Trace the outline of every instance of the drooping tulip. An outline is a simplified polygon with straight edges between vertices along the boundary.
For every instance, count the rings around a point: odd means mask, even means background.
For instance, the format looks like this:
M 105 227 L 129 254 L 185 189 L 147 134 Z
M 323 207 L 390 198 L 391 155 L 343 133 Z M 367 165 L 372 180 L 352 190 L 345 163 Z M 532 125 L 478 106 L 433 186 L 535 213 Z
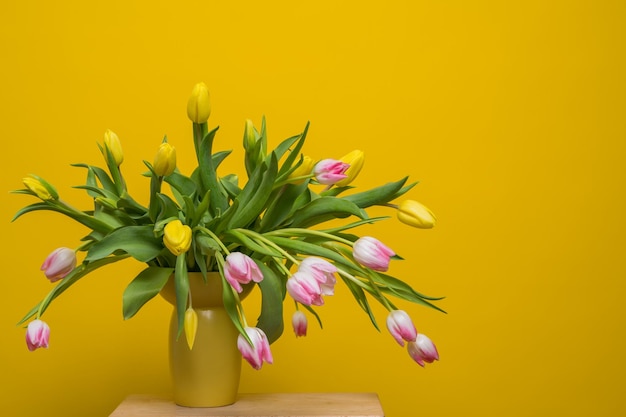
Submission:
M 417 335 L 417 331 L 409 315 L 404 310 L 394 310 L 389 313 L 386 323 L 388 330 L 400 346 L 404 346 L 404 342 L 415 342 Z
M 195 341 L 195 337 L 197 332 L 198 320 L 197 313 L 193 308 L 189 307 L 185 312 L 183 324 L 187 343 L 190 350 L 192 349 Z
M 22 179 L 23 183 L 26 187 L 29 190 L 33 193 L 39 198 L 44 201 L 54 200 L 58 199 L 58 194 L 56 190 L 53 186 L 46 182 L 41 178 L 34 175 L 31 175 Z
M 419 334 L 414 342 L 408 342 L 407 349 L 409 354 L 420 366 L 424 367 L 426 363 L 431 363 L 436 360 L 439 360 L 439 355 L 437 350 L 433 342 L 426 336 L 422 334 Z
M 226 261 L 224 265 L 224 275 L 229 284 L 239 293 L 243 292 L 240 284 L 246 284 L 252 281 L 259 283 L 263 280 L 263 276 L 257 264 L 248 256 L 240 252 L 232 252 L 226 257 Z
M 189 98 L 187 106 L 187 113 L 190 120 L 196 124 L 206 123 L 209 117 L 211 112 L 210 97 L 208 89 L 205 83 L 201 82 L 195 85 Z
M 312 274 L 300 271 L 296 271 L 287 281 L 286 287 L 288 292 L 294 300 L 308 306 L 313 305 L 321 306 L 325 303 L 322 297 L 322 289 L 320 283 Z
M 354 150 L 339 159 L 350 166 L 345 172 L 346 178 L 335 183 L 335 185 L 340 187 L 349 185 L 356 178 L 360 172 L 364 164 L 364 153 L 360 150 Z
M 315 164 L 314 171 L 315 177 L 319 183 L 327 185 L 332 185 L 346 178 L 347 178 L 346 171 L 350 166 L 346 163 L 332 159 L 325 159 Z
M 294 332 L 297 337 L 306 336 L 308 324 L 307 317 L 302 311 L 298 310 L 293 313 L 292 319 L 292 324 Z
M 237 341 L 237 346 L 243 357 L 255 370 L 260 370 L 264 361 L 270 364 L 274 363 L 270 348 L 269 342 L 263 330 L 255 327 L 245 327 L 245 331 L 252 343 L 252 345 L 248 342 L 244 336 L 240 334 Z
M 154 159 L 153 169 L 155 173 L 159 176 L 167 176 L 173 173 L 176 167 L 176 151 L 174 147 L 168 143 L 164 141 L 160 146 Z
M 49 343 L 50 328 L 49 328 L 48 324 L 41 320 L 37 319 L 30 322 L 27 328 L 26 335 L 26 341 L 29 351 L 33 351 L 39 348 L 47 348 Z
M 395 255 L 394 251 L 375 238 L 367 236 L 358 239 L 353 246 L 353 257 L 362 265 L 377 271 L 385 272 L 388 269 L 391 257 Z
M 169 249 L 171 253 L 177 256 L 188 251 L 191 245 L 192 231 L 190 227 L 182 224 L 180 220 L 176 219 L 176 220 L 171 221 L 165 226 L 163 240 L 164 245 Z
M 397 216 L 400 221 L 410 226 L 418 228 L 427 229 L 434 227 L 436 222 L 436 218 L 430 210 L 419 202 L 412 200 L 405 200 L 398 205 Z
M 124 159 L 121 143 L 118 136 L 112 131 L 108 129 L 104 135 L 104 146 L 111 154 L 117 166 L 121 165 Z
M 76 266 L 77 260 L 75 251 L 68 248 L 62 247 L 55 250 L 47 256 L 40 268 L 51 282 L 55 282 L 67 276 Z
M 337 272 L 337 268 L 329 262 L 321 258 L 315 257 L 308 257 L 301 261 L 298 267 L 298 271 L 310 274 L 320 283 L 321 290 L 321 294 L 326 295 L 334 295 L 334 287 L 336 283 L 335 273 Z

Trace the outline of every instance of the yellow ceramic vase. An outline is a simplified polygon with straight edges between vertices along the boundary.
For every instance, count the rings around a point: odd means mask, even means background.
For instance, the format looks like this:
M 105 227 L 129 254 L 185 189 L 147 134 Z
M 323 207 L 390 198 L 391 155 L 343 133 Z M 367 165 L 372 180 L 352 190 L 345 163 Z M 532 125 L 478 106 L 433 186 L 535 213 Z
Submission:
M 176 404 L 189 407 L 217 407 L 235 403 L 239 384 L 242 358 L 237 346 L 238 332 L 225 310 L 222 299 L 222 281 L 218 272 L 207 273 L 207 284 L 200 273 L 189 273 L 190 289 L 192 305 L 198 316 L 198 326 L 193 349 L 189 349 L 183 332 L 177 341 L 178 325 L 176 311 L 176 302 L 173 276 L 160 293 L 174 308 L 170 324 L 169 343 L 170 366 L 173 382 L 174 400 Z

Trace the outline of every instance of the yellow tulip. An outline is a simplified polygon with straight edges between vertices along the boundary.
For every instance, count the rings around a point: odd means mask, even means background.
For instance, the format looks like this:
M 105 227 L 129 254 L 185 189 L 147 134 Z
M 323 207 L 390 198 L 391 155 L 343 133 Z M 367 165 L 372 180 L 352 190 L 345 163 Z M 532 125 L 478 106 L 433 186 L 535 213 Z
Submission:
M 107 130 L 104 135 L 104 143 L 105 149 L 109 150 L 113 157 L 117 166 L 121 165 L 124 159 L 123 151 L 122 150 L 121 143 L 117 135 L 111 130 Z
M 315 165 L 315 161 L 311 158 L 307 156 L 304 156 L 301 165 L 297 168 L 290 174 L 288 178 L 291 179 L 306 176 L 311 174 Z M 305 180 L 301 179 L 300 180 L 292 181 L 292 183 L 296 184 L 300 184 Z
M 165 225 L 164 231 L 163 244 L 169 249 L 171 253 L 177 256 L 188 251 L 191 245 L 192 231 L 190 227 L 182 224 L 181 220 L 174 220 Z
M 341 161 L 350 165 L 350 166 L 345 173 L 347 176 L 346 178 L 335 183 L 335 186 L 345 186 L 351 183 L 358 175 L 363 166 L 364 162 L 364 153 L 359 150 L 354 150 L 343 157 L 339 159 Z
M 190 351 L 193 347 L 197 330 L 198 321 L 197 314 L 194 309 L 190 307 L 185 311 L 184 320 L 184 327 L 186 339 Z
M 405 200 L 399 205 L 397 213 L 398 219 L 402 222 L 410 226 L 418 228 L 427 229 L 432 228 L 436 222 L 436 218 L 430 210 L 419 202 L 412 200 Z
M 187 108 L 187 113 L 190 120 L 195 123 L 206 123 L 211 113 L 210 98 L 208 89 L 205 83 L 200 82 L 194 86 L 192 93 L 188 101 Z
M 30 177 L 23 178 L 23 184 L 40 199 L 45 201 L 58 199 L 58 195 L 55 189 L 51 185 L 37 177 L 33 176 L 28 176 Z
M 153 168 L 155 172 L 158 176 L 167 176 L 173 173 L 176 167 L 176 152 L 175 148 L 168 143 L 166 141 L 160 145 L 154 160 Z

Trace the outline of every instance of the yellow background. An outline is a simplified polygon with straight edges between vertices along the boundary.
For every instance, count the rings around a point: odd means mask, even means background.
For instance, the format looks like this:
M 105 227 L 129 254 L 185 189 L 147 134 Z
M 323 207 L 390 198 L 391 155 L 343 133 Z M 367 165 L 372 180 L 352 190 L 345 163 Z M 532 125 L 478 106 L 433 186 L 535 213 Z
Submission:
M 84 173 L 69 163 L 102 164 L 96 143 L 108 127 L 121 137 L 126 157 L 122 167 L 132 193 L 144 202 L 147 186 L 142 159 L 151 160 L 164 134 L 178 148 L 180 168 L 189 173 L 193 160 L 186 101 L 194 83 L 205 80 L 212 94 L 211 125 L 220 125 L 217 149 L 235 149 L 223 172 L 242 171 L 241 137 L 246 117 L 258 123 L 266 114 L 271 144 L 301 131 L 308 119 L 312 124 L 306 152 L 315 158 L 338 157 L 358 147 L 368 158 L 356 185 L 369 187 L 408 175 L 422 182 L 408 194 L 431 208 L 440 219 L 435 230 L 413 230 L 391 219 L 372 232 L 407 259 L 393 264 L 391 272 L 428 294 L 445 296 L 446 315 L 420 307 L 401 304 L 438 346 L 442 360 L 424 369 L 417 366 L 383 329 L 379 335 L 342 286 L 321 310 L 324 330 L 311 323 L 308 337 L 296 339 L 289 329 L 272 347 L 276 363 L 257 372 L 244 363 L 240 392 L 377 391 L 388 416 L 614 416 L 626 413 L 623 379 L 625 374 L 626 168 L 625 2 L 621 1 L 314 1 L 219 2 L 209 1 L 4 2 L 0 9 L 2 173 L 2 313 L 0 317 L 1 414 L 15 416 L 107 416 L 125 396 L 135 393 L 168 394 L 170 390 L 165 341 L 170 308 L 162 299 L 153 300 L 132 320 L 122 322 L 121 293 L 140 265 L 132 260 L 89 276 L 62 296 L 43 317 L 52 328 L 50 349 L 27 352 L 23 330 L 14 325 L 51 287 L 38 268 L 48 253 L 58 246 L 75 247 L 86 230 L 59 216 L 37 212 L 10 224 L 13 213 L 33 200 L 10 193 L 27 173 L 37 173 L 56 185 L 65 199 L 86 210 L 86 194 L 70 187 L 83 183 Z M 250 321 L 257 316 L 254 296 L 246 306 Z M 379 323 L 384 324 L 385 311 L 377 309 Z

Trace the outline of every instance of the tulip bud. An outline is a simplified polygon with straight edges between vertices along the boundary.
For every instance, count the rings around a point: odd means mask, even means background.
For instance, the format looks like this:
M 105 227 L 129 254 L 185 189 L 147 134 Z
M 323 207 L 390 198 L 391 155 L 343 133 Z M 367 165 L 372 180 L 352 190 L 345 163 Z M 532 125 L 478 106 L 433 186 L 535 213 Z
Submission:
M 387 327 L 389 331 L 400 346 L 404 346 L 404 341 L 411 342 L 416 341 L 417 331 L 412 321 L 406 312 L 401 310 L 392 310 L 387 317 Z
M 269 342 L 265 334 L 261 329 L 254 327 L 245 327 L 245 331 L 252 343 L 252 346 L 241 334 L 238 336 L 237 345 L 244 359 L 249 362 L 252 367 L 257 370 L 261 369 L 263 362 L 264 361 L 271 364 L 273 363 L 273 358 L 270 349 Z
M 335 186 L 346 186 L 352 182 L 358 175 L 364 164 L 364 153 L 359 150 L 354 150 L 343 157 L 339 160 L 349 165 L 349 168 L 344 172 L 347 176 L 346 178 L 335 183 Z
M 41 178 L 34 175 L 29 175 L 31 176 L 23 178 L 23 183 L 27 188 L 27 189 L 33 193 L 39 198 L 44 201 L 54 200 L 58 199 L 58 194 L 55 188 L 50 184 Z
M 163 244 L 169 249 L 171 253 L 177 256 L 188 251 L 191 245 L 192 231 L 190 227 L 182 224 L 181 220 L 172 220 L 165 226 L 164 231 Z
M 427 229 L 431 228 L 436 224 L 436 219 L 433 213 L 428 208 L 416 201 L 412 200 L 405 200 L 398 206 L 397 216 L 400 221 L 410 226 L 418 228 Z
M 77 260 L 76 259 L 76 255 L 74 250 L 62 247 L 57 249 L 50 254 L 48 256 L 43 263 L 40 268 L 51 282 L 55 282 L 65 277 L 75 268 Z
M 190 307 L 185 312 L 183 325 L 184 325 L 185 334 L 187 343 L 190 351 L 193 347 L 197 330 L 198 321 L 197 314 L 194 309 Z
M 409 342 L 407 347 L 409 355 L 421 366 L 424 367 L 425 363 L 431 363 L 436 360 L 439 360 L 439 356 L 436 348 L 432 341 L 426 336 L 422 334 L 419 334 L 414 342 Z
M 257 264 L 248 256 L 240 252 L 232 252 L 226 257 L 226 261 L 224 265 L 224 276 L 231 286 L 240 294 L 243 290 L 240 284 L 245 284 L 251 281 L 260 282 L 263 280 L 263 276 Z
M 386 272 L 390 262 L 390 258 L 395 255 L 395 252 L 378 240 L 372 237 L 362 237 L 355 242 L 353 246 L 353 255 L 356 261 L 362 265 L 377 271 Z
M 50 329 L 48 325 L 43 320 L 36 319 L 29 323 L 26 334 L 26 341 L 29 351 L 33 351 L 39 348 L 47 348 L 49 343 L 49 339 Z
M 315 163 L 309 156 L 303 156 L 302 163 L 293 171 L 289 174 L 288 178 L 290 179 L 308 176 L 312 173 Z M 303 179 L 292 181 L 292 183 L 296 184 L 300 184 L 305 181 Z
M 298 310 L 293 314 L 292 319 L 292 323 L 294 331 L 296 337 L 306 336 L 308 324 L 306 315 L 302 312 Z
M 249 150 L 254 148 L 256 144 L 257 139 L 257 135 L 254 126 L 253 122 L 248 119 L 246 121 L 244 135 L 244 149 Z
M 104 146 L 112 155 L 117 166 L 121 165 L 124 159 L 123 151 L 122 150 L 121 143 L 117 135 L 111 130 L 107 130 L 104 135 Z
M 187 113 L 190 120 L 196 124 L 206 123 L 210 115 L 211 109 L 209 92 L 205 83 L 201 82 L 195 85 L 193 89 L 187 105 Z
M 153 168 L 155 172 L 158 176 L 167 176 L 173 173 L 176 167 L 176 151 L 174 147 L 167 142 L 163 142 L 160 146 L 155 157 L 154 161 Z
M 316 164 L 314 168 L 315 177 L 320 184 L 332 185 L 343 179 L 347 178 L 346 171 L 349 167 L 349 165 L 341 161 L 330 159 L 324 159 Z

